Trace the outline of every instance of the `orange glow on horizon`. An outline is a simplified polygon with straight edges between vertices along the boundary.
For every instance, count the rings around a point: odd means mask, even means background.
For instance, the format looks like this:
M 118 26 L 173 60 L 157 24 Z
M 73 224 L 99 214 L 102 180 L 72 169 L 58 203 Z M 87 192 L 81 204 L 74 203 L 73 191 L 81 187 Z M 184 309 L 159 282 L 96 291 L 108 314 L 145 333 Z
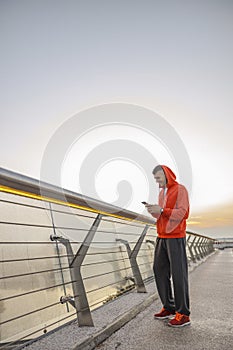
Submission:
M 226 204 L 217 207 L 213 207 L 208 210 L 201 213 L 197 213 L 197 215 L 190 216 L 189 220 L 187 222 L 188 227 L 192 227 L 194 226 L 200 229 L 211 228 L 222 228 L 226 227 L 230 228 L 231 227 L 233 232 L 233 203 L 229 203 L 228 205 Z

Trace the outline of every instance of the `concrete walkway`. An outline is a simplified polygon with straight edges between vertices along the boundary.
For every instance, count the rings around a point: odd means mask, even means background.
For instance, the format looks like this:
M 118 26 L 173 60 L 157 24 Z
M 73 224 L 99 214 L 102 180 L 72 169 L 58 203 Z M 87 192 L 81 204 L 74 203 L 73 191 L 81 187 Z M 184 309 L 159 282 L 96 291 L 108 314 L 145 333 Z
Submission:
M 167 321 L 154 320 L 153 315 L 161 306 L 158 300 L 152 304 L 103 343 L 96 348 L 102 350 L 145 350 L 169 350 L 174 349 L 209 350 L 233 350 L 233 249 L 228 249 L 223 251 L 219 251 L 193 271 L 190 275 L 191 318 L 192 325 L 179 329 L 174 329 L 167 326 Z
M 147 293 L 129 292 L 115 300 L 106 304 L 92 312 L 95 327 L 78 327 L 77 320 L 40 338 L 29 345 L 16 349 L 35 350 L 90 350 L 94 349 L 107 350 L 168 350 L 173 349 L 210 350 L 233 350 L 233 345 L 233 250 L 217 251 L 204 262 L 200 262 L 200 266 L 192 265 L 189 270 L 190 287 L 191 305 L 191 325 L 180 329 L 174 329 L 167 326 L 167 321 L 154 320 L 153 314 L 161 308 L 155 287 L 154 281 L 146 285 Z

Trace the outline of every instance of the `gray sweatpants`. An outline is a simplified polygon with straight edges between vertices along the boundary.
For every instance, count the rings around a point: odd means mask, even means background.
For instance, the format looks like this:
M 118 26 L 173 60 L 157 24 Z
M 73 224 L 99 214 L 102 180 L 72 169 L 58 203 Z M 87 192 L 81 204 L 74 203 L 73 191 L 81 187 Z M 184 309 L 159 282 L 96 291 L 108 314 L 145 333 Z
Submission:
M 169 311 L 175 311 L 186 315 L 190 315 L 189 304 L 188 277 L 188 271 L 186 249 L 186 238 L 157 238 L 154 259 L 154 266 L 153 266 L 158 293 L 162 302 L 164 308 Z M 171 284 L 171 278 L 172 276 L 174 296 L 173 298 Z

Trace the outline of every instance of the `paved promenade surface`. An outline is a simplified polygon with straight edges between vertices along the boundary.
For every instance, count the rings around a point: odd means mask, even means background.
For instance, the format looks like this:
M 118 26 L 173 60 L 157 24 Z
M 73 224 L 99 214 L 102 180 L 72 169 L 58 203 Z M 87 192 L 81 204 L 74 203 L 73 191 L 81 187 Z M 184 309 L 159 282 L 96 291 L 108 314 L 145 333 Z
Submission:
M 158 300 L 152 304 L 103 343 L 99 345 L 96 349 L 103 350 L 168 350 L 174 349 L 206 350 L 233 350 L 233 252 L 231 248 L 223 251 L 219 251 L 215 254 L 208 258 L 206 262 L 197 267 L 190 275 L 191 318 L 192 325 L 179 329 L 175 329 L 167 326 L 167 321 L 153 320 L 153 314 L 160 309 L 160 304 Z
M 174 329 L 167 326 L 167 321 L 154 320 L 152 315 L 162 307 L 158 299 L 154 281 L 146 285 L 147 293 L 130 292 L 92 312 L 95 327 L 78 327 L 77 320 L 47 335 L 27 346 L 22 348 L 26 350 L 90 350 L 94 349 L 107 350 L 169 350 L 174 349 L 189 350 L 233 350 L 233 249 L 218 251 L 197 267 L 191 266 L 189 270 L 195 268 L 189 276 L 190 282 L 191 306 L 191 326 L 187 326 L 181 329 Z

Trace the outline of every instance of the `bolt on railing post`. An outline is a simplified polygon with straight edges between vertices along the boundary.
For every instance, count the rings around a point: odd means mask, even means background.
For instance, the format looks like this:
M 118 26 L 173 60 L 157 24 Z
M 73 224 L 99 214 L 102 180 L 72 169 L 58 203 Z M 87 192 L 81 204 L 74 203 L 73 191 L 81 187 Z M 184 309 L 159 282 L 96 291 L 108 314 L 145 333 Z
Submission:
M 148 230 L 148 225 L 146 225 L 143 231 L 133 249 L 132 251 L 127 240 L 117 239 L 115 240 L 122 243 L 126 246 L 126 248 L 130 262 L 130 263 L 135 281 L 136 288 L 138 293 L 145 293 L 147 292 L 143 281 L 139 267 L 137 263 L 137 256 L 145 236 Z

